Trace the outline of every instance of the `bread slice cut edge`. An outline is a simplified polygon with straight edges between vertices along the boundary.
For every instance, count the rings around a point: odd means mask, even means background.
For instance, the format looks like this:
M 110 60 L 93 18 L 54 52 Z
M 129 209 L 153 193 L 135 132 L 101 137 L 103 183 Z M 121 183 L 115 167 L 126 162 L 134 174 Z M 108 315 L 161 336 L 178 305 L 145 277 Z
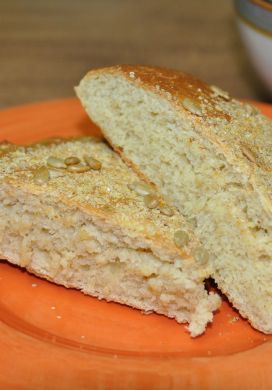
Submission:
M 145 225 L 142 233 L 138 230 L 136 213 L 143 207 L 142 199 L 129 191 L 125 202 L 131 203 L 131 219 L 129 227 L 125 218 L 123 223 L 122 213 L 113 210 L 113 197 L 118 195 L 116 188 L 127 191 L 127 181 L 122 185 L 122 178 L 134 180 L 138 177 L 102 142 L 82 142 L 78 139 L 48 146 L 20 147 L 14 151 L 2 156 L 0 163 L 0 238 L 0 253 L 1 257 L 39 276 L 66 287 L 79 289 L 85 294 L 127 305 L 148 312 L 152 311 L 172 318 L 181 323 L 188 323 L 188 329 L 193 338 L 204 332 L 208 322 L 212 321 L 213 313 L 221 303 L 217 294 L 207 292 L 204 287 L 204 280 L 208 275 L 208 268 L 199 266 L 188 251 L 182 251 L 165 235 L 165 242 L 160 239 L 159 228 L 156 224 L 165 223 L 166 218 L 158 216 L 154 210 L 147 211 L 150 226 Z M 81 159 L 86 152 L 100 159 L 102 166 L 101 172 L 73 173 L 61 172 L 61 176 L 55 175 L 47 183 L 36 185 L 35 180 L 35 172 L 53 155 L 57 157 L 75 155 Z M 99 192 L 88 202 L 75 198 L 82 188 L 89 191 L 91 187 Z M 104 179 L 112 189 L 111 197 L 101 199 L 103 189 L 96 186 Z M 114 176 L 109 173 L 114 168 L 119 171 L 119 175 Z M 175 224 L 179 219 L 178 213 L 169 223 Z M 69 196 L 74 181 L 74 198 Z M 150 234 L 151 228 L 155 229 L 155 235 Z M 130 217 L 127 207 L 126 210 L 128 221 Z M 103 206 L 95 203 L 103 201 Z

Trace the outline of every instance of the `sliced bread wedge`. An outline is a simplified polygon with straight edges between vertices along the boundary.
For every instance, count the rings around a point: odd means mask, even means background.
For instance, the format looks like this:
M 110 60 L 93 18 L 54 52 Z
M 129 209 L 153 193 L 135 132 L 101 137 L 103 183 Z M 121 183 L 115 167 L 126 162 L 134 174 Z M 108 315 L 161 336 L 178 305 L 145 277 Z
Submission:
M 205 291 L 204 280 L 210 273 L 205 252 L 196 261 L 190 253 L 199 251 L 198 241 L 174 207 L 169 207 L 152 186 L 140 181 L 136 174 L 122 162 L 121 158 L 99 139 L 88 137 L 68 140 L 58 139 L 24 147 L 5 143 L 0 145 L 0 256 L 12 263 L 18 265 L 39 276 L 62 285 L 79 289 L 86 294 L 131 306 L 146 311 L 153 311 L 175 319 L 181 323 L 189 323 L 188 329 L 192 336 L 200 335 L 212 319 L 214 310 L 221 304 L 218 294 Z
M 181 72 L 153 67 L 124 65 L 90 71 L 75 90 L 91 119 L 100 126 L 106 138 L 125 161 L 155 184 L 164 196 L 168 197 L 192 225 L 194 232 L 210 255 L 213 269 L 213 276 L 219 287 L 244 317 L 248 318 L 254 327 L 266 333 L 272 333 L 272 138 L 272 122 L 264 116 L 254 107 L 231 98 L 228 93 L 215 86 L 211 86 L 187 74 Z

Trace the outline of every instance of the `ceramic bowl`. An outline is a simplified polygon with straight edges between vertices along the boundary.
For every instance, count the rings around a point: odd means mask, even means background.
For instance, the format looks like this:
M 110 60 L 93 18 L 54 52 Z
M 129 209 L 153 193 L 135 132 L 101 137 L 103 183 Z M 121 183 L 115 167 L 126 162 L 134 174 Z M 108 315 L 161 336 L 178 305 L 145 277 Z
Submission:
M 272 0 L 235 0 L 235 7 L 237 16 L 238 26 L 245 46 L 252 64 L 260 78 L 272 95 Z

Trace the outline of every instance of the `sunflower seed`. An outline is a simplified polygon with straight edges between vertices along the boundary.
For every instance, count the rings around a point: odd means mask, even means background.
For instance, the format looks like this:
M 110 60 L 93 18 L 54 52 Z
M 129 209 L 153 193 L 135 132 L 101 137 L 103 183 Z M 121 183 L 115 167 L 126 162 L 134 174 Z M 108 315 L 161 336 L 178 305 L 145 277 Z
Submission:
M 134 182 L 130 184 L 128 184 L 128 187 L 131 191 L 132 190 L 139 195 L 144 196 L 148 195 L 153 193 L 154 191 L 152 187 L 144 183 L 138 182 Z
M 80 159 L 76 157 L 72 156 L 68 157 L 64 160 L 64 163 L 68 166 L 72 165 L 76 165 L 80 163 Z
M 102 166 L 101 162 L 98 160 L 92 157 L 85 155 L 84 156 L 84 160 L 89 167 L 94 170 L 100 170 Z
M 194 229 L 197 227 L 197 219 L 193 217 L 194 218 L 188 219 L 188 223 L 191 228 Z
M 174 237 L 174 241 L 177 246 L 182 248 L 184 246 L 188 244 L 189 240 L 189 236 L 186 232 L 182 230 L 179 230 L 175 232 Z
M 202 110 L 199 104 L 198 104 L 192 100 L 188 98 L 184 98 L 186 99 L 183 99 L 182 104 L 184 108 L 193 114 L 200 116 L 204 115 L 203 114 Z
M 43 166 L 36 169 L 33 174 L 34 182 L 39 185 L 40 185 L 44 184 L 48 182 L 50 178 L 48 169 L 44 166 Z
M 164 206 L 160 208 L 160 212 L 165 215 L 170 217 L 174 215 L 174 210 L 168 206 Z
M 76 164 L 78 165 L 72 165 L 68 166 L 67 171 L 71 173 L 83 173 L 91 170 L 90 166 L 81 164 Z
M 151 209 L 156 208 L 158 206 L 159 202 L 158 198 L 154 195 L 153 194 L 149 194 L 145 196 L 144 197 L 144 202 L 147 207 Z
M 250 104 L 245 104 L 244 106 L 246 110 L 249 114 L 250 116 L 254 116 L 258 114 L 260 114 L 260 112 L 258 108 L 257 107 Z
M 244 145 L 242 145 L 241 148 L 242 154 L 250 161 L 254 163 L 256 163 L 256 157 L 252 150 L 248 147 Z
M 66 173 L 65 172 L 64 170 L 60 170 L 53 169 L 49 171 L 50 180 L 51 179 L 57 178 L 61 177 L 64 177 Z
M 214 85 L 211 85 L 210 88 L 214 95 L 214 96 L 218 96 L 223 98 L 227 100 L 231 99 L 230 98 L 229 93 Z
M 52 156 L 50 156 L 47 160 L 47 164 L 49 167 L 61 169 L 66 169 L 67 167 L 63 160 L 59 158 Z
M 207 263 L 209 259 L 209 255 L 207 251 L 203 248 L 196 247 L 192 252 L 192 254 L 199 263 L 203 265 Z

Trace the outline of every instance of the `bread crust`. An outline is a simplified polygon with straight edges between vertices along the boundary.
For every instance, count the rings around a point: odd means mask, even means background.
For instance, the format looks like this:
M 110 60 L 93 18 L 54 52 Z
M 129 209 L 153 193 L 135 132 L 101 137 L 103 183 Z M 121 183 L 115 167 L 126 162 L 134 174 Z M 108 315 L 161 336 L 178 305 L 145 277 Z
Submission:
M 190 75 L 180 71 L 151 66 L 133 65 L 117 65 L 111 67 L 101 68 L 92 70 L 83 78 L 82 82 L 100 74 L 107 74 L 120 75 L 135 85 L 152 92 L 166 99 L 178 110 L 186 114 L 189 122 L 190 120 L 199 134 L 213 144 L 218 154 L 223 154 L 226 160 L 238 170 L 243 172 L 247 178 L 249 190 L 254 189 L 265 211 L 272 216 L 272 183 L 271 179 L 272 163 L 272 139 L 268 137 L 272 131 L 272 121 L 260 114 L 258 110 L 250 105 L 241 103 L 237 100 L 230 98 L 225 91 L 220 90 L 216 93 L 216 88 Z M 183 103 L 185 98 L 189 99 L 202 108 L 202 115 L 196 115 L 185 109 Z M 122 150 L 111 143 L 112 147 L 119 153 L 131 167 L 133 163 L 125 158 Z M 135 167 L 139 174 L 139 169 Z
M 128 170 L 120 158 L 115 155 L 101 139 L 94 137 L 78 137 L 76 138 L 55 138 L 24 147 L 11 144 L 3 144 L 5 151 L 0 158 L 0 180 L 15 188 L 19 187 L 27 193 L 34 194 L 38 196 L 48 193 L 70 208 L 77 208 L 104 221 L 111 221 L 114 225 L 130 230 L 133 225 L 133 231 L 137 231 L 139 236 L 154 242 L 154 244 L 165 248 L 174 254 L 178 253 L 184 258 L 192 259 L 191 254 L 186 249 L 176 246 L 173 237 L 175 231 L 184 225 L 192 237 L 194 236 L 187 225 L 184 219 L 173 206 L 173 217 L 167 217 L 167 230 L 165 226 L 165 219 L 164 215 L 158 215 L 157 211 L 146 207 L 140 210 L 142 198 L 128 189 L 129 180 L 138 181 L 138 177 L 132 170 Z M 67 144 L 67 154 L 71 148 L 78 144 L 77 153 L 82 154 L 82 149 L 85 142 L 87 147 L 88 141 L 95 145 L 97 156 L 102 162 L 102 172 L 96 176 L 95 173 L 91 173 L 92 177 L 84 183 L 83 175 L 66 173 L 64 179 L 59 178 L 39 186 L 33 180 L 33 171 L 42 164 L 30 155 L 41 154 L 49 155 L 56 153 L 55 148 L 58 143 L 61 153 L 65 152 L 65 144 Z M 26 162 L 25 168 L 21 169 L 20 165 L 9 172 L 6 171 L 14 159 L 14 153 L 22 153 Z M 108 192 L 108 188 L 104 188 L 101 184 L 113 182 L 117 185 L 119 180 L 121 192 Z M 96 196 L 93 195 L 90 202 L 88 193 L 92 188 L 87 185 L 95 183 Z M 79 197 L 69 197 L 73 186 L 78 186 Z M 157 193 L 160 203 L 165 205 L 165 200 Z M 130 215 L 138 215 L 137 220 L 131 220 Z M 113 180 L 109 178 L 115 174 L 119 176 Z M 198 241 L 194 238 L 195 246 Z M 97 176 L 99 179 L 96 184 Z

